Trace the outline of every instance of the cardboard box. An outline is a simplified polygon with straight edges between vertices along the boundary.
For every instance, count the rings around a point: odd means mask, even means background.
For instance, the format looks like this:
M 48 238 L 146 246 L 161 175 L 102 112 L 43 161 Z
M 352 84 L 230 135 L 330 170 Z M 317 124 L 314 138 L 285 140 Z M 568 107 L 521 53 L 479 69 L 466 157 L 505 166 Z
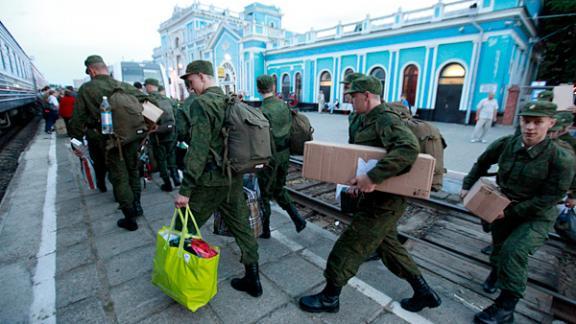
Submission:
M 150 121 L 154 123 L 158 123 L 157 122 L 162 114 L 163 114 L 163 110 L 148 101 L 147 101 L 143 103 L 143 116 Z
M 344 184 L 355 177 L 359 158 L 365 161 L 372 160 L 380 160 L 386 155 L 386 149 L 362 145 L 330 143 L 318 141 L 311 141 L 305 143 L 304 156 L 304 163 L 302 171 L 303 177 L 323 181 Z M 418 159 L 408 173 L 385 180 L 382 184 L 377 185 L 376 190 L 411 197 L 428 199 L 430 195 L 432 180 L 435 164 L 435 160 L 432 156 L 425 154 L 419 154 Z
M 478 216 L 487 222 L 492 223 L 501 212 L 509 205 L 510 201 L 505 195 L 500 192 L 495 182 L 490 179 L 483 177 L 478 180 L 472 187 L 464 198 L 463 201 L 464 206 L 474 214 Z

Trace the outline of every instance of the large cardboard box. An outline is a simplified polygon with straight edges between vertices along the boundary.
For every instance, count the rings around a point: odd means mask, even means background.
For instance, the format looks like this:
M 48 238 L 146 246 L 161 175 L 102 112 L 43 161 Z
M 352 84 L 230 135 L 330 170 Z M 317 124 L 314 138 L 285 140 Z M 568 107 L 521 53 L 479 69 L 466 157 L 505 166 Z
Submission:
M 386 153 L 385 149 L 368 146 L 349 144 L 341 144 L 316 141 L 311 141 L 305 143 L 304 156 L 304 163 L 302 171 L 303 177 L 318 180 L 336 183 L 344 184 L 355 177 L 359 158 L 365 161 L 382 159 Z M 418 158 L 409 172 L 402 175 L 385 180 L 382 184 L 377 185 L 376 190 L 386 192 L 412 197 L 428 199 L 430 194 L 435 163 L 434 157 L 426 154 L 419 154 Z
M 478 216 L 487 222 L 492 223 L 501 212 L 509 205 L 510 201 L 505 195 L 500 192 L 495 182 L 488 178 L 482 177 L 472 187 L 464 198 L 463 201 L 464 206 L 474 214 Z
M 162 109 L 147 101 L 143 103 L 143 116 L 150 121 L 154 123 L 158 123 L 157 122 L 162 114 L 163 114 L 163 110 Z

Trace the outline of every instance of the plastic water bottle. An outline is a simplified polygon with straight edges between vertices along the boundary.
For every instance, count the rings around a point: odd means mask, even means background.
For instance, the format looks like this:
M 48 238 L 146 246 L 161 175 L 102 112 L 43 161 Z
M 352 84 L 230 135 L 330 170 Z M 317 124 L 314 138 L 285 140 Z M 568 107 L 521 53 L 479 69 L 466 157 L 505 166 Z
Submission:
M 114 132 L 113 127 L 112 116 L 112 112 L 111 107 L 106 96 L 103 96 L 103 99 L 100 108 L 101 120 L 102 134 L 113 134 Z

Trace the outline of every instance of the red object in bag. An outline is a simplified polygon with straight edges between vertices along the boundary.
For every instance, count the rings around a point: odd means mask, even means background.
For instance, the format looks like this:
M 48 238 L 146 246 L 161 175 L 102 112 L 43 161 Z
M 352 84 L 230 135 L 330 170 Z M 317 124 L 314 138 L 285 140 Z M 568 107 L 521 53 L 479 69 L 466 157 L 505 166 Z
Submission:
M 190 247 L 194 252 L 196 255 L 202 258 L 211 258 L 219 254 L 218 253 L 218 252 L 212 248 L 209 244 L 204 241 L 200 239 L 193 238 L 190 243 Z

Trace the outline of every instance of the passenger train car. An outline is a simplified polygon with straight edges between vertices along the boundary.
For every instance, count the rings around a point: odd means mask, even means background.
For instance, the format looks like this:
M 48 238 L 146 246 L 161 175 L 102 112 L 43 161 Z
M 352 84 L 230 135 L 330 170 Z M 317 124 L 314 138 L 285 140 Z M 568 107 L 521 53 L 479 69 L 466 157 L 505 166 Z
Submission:
M 37 101 L 38 90 L 48 84 L 39 71 L 33 64 L 31 60 L 1 21 L 0 23 L 0 135 L 7 129 L 13 126 L 14 123 L 25 122 L 34 114 Z

